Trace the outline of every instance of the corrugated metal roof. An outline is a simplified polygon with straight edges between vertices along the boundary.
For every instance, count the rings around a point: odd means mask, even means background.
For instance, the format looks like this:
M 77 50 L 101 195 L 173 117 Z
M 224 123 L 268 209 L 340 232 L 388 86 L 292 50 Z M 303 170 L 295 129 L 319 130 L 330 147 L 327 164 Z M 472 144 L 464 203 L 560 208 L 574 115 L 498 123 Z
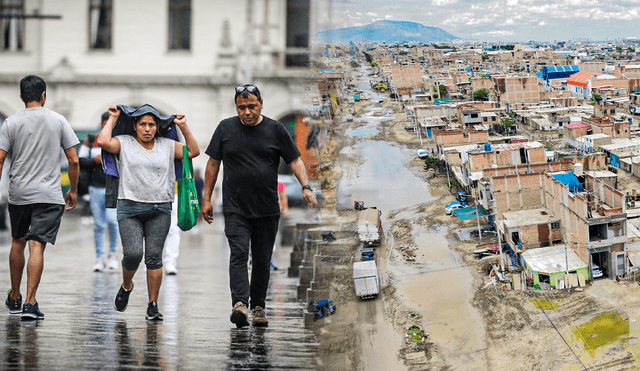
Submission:
M 534 271 L 540 273 L 547 273 L 547 274 L 563 272 L 567 270 L 566 266 L 568 260 L 568 270 L 572 271 L 580 269 L 587 268 L 587 264 L 583 261 L 577 253 L 571 249 L 567 249 L 565 258 L 565 246 L 562 245 L 531 249 L 524 252 L 521 255 L 529 267 Z
M 578 73 L 579 69 L 577 65 L 560 65 L 558 66 L 544 66 L 543 69 L 546 69 L 548 73 L 549 72 L 571 72 L 576 71 Z
M 574 74 L 567 79 L 567 84 L 584 87 L 587 87 L 587 81 L 591 79 L 602 80 L 613 80 L 618 78 L 609 74 L 596 73 L 585 71 L 581 71 L 583 72 L 578 72 Z
M 567 79 L 567 84 L 579 86 L 583 87 L 587 87 L 587 80 L 591 79 L 594 76 L 596 76 L 600 74 L 586 71 L 582 71 L 574 74 Z
M 630 262 L 634 267 L 640 267 L 640 252 L 628 252 L 627 255 Z

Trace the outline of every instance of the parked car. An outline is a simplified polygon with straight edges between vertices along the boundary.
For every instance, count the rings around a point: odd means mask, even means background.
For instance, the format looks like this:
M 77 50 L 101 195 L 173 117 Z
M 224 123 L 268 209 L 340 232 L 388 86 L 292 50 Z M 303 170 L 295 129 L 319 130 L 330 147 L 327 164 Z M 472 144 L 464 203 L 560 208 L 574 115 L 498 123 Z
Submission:
M 418 149 L 417 151 L 417 155 L 420 159 L 424 159 L 424 158 L 428 157 L 428 154 L 426 150 L 422 149 Z
M 333 301 L 324 299 L 325 300 L 320 300 L 315 303 L 311 303 L 311 311 L 314 315 L 313 320 L 314 322 L 321 318 L 323 318 L 327 316 L 332 315 L 336 312 L 336 308 Z
M 415 127 L 411 125 L 407 125 L 403 128 L 407 131 L 412 132 L 415 130 Z
M 456 195 L 456 200 L 462 202 L 466 202 L 467 200 L 470 196 L 465 192 L 458 192 Z
M 384 101 L 384 98 L 379 98 L 378 102 L 381 103 L 385 102 Z
M 349 114 L 345 115 L 345 118 L 347 122 L 352 122 L 353 120 L 353 116 L 352 114 Z
M 468 206 L 468 204 L 466 203 L 462 203 L 458 201 L 453 201 L 449 203 L 448 203 L 445 208 L 445 212 L 447 215 L 451 215 L 455 209 L 463 208 Z
M 593 279 L 594 278 L 598 278 L 603 276 L 603 272 L 597 264 L 592 264 Z

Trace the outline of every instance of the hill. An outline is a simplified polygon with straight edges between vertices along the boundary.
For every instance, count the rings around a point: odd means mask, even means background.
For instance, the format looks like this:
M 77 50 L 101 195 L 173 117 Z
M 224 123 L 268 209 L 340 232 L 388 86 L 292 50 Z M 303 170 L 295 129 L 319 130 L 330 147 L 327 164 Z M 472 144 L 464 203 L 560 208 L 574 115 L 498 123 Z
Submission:
M 348 44 L 352 41 L 355 43 L 365 42 L 372 43 L 384 43 L 389 44 L 409 42 L 423 43 L 444 42 L 448 42 L 459 39 L 459 38 L 437 27 L 429 27 L 418 23 L 402 21 L 398 21 L 380 20 L 370 24 L 362 26 L 349 27 L 323 31 L 316 33 L 316 42 L 322 44 Z

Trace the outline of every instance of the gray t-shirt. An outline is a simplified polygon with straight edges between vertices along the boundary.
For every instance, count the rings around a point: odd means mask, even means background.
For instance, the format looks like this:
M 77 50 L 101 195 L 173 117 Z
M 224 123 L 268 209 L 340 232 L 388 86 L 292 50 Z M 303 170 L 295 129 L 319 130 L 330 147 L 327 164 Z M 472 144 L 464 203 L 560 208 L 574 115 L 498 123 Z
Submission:
M 65 204 L 61 189 L 61 149 L 65 150 L 79 144 L 79 140 L 68 122 L 62 115 L 42 107 L 37 107 L 24 110 L 7 118 L 0 129 L 0 149 L 11 153 L 12 161 L 9 176 L 9 203 L 16 205 L 24 205 L 38 203 Z
M 150 151 L 141 146 L 134 137 L 129 135 L 118 135 L 117 138 L 121 145 L 118 164 L 119 182 L 118 198 L 147 203 L 155 203 L 172 202 L 174 198 L 175 183 L 176 179 L 174 162 L 175 156 L 175 140 L 162 137 L 155 138 L 154 146 Z

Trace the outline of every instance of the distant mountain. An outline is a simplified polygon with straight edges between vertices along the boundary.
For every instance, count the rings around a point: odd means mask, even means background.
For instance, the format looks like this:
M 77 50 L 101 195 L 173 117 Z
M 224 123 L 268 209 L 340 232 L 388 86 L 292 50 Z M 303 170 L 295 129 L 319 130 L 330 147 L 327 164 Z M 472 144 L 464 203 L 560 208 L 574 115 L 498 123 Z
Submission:
M 381 20 L 370 24 L 362 26 L 351 27 L 322 31 L 316 33 L 316 42 L 322 44 L 348 44 L 352 41 L 355 43 L 363 42 L 376 43 L 385 43 L 389 44 L 411 42 L 421 43 L 446 42 L 459 39 L 459 38 L 437 27 L 429 27 L 418 23 L 402 21 L 398 21 Z

